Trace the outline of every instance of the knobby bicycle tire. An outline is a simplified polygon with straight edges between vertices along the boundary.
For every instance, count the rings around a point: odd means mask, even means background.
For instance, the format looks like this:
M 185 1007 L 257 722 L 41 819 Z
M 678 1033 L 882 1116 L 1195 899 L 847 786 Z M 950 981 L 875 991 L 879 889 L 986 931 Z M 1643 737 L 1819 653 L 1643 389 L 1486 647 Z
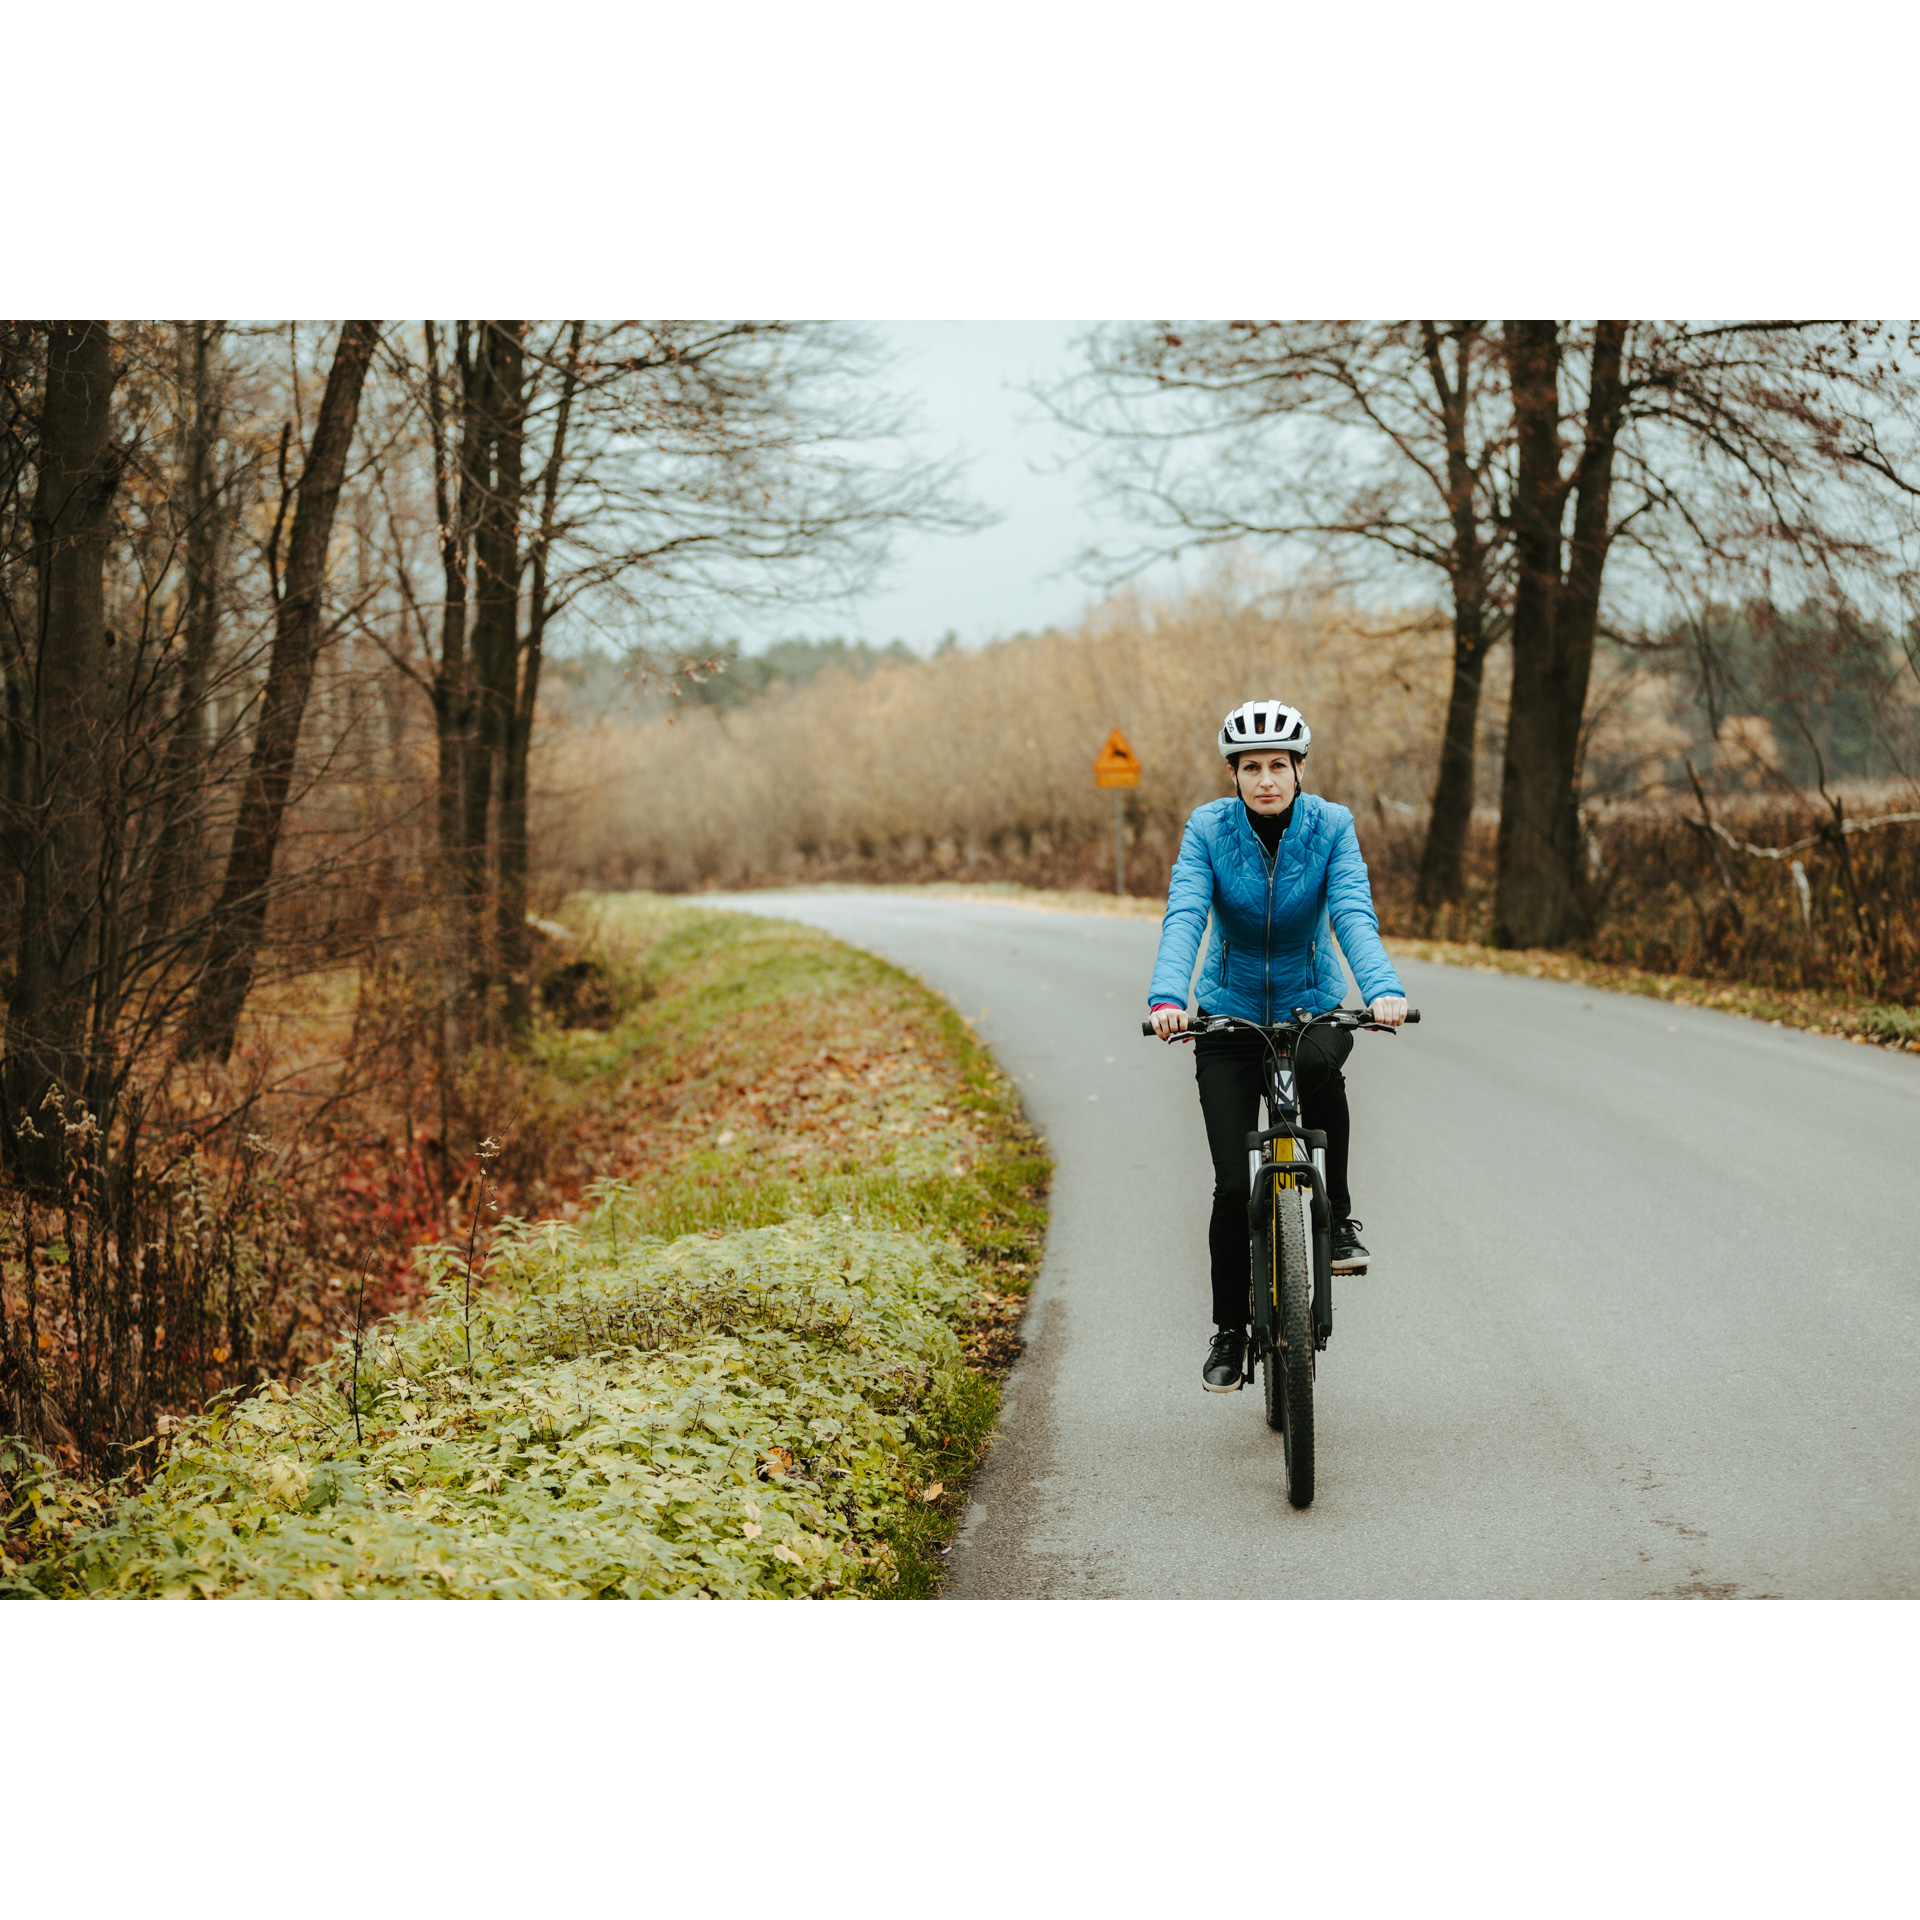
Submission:
M 1315 1349 L 1311 1319 L 1311 1256 L 1300 1192 L 1276 1187 L 1273 1194 L 1274 1220 L 1271 1241 L 1277 1251 L 1275 1279 L 1278 1294 L 1277 1329 L 1286 1346 L 1266 1357 L 1266 1395 L 1270 1410 L 1276 1397 L 1282 1406 L 1282 1431 L 1290 1503 L 1297 1509 L 1308 1507 L 1314 1497 L 1315 1457 L 1313 1390 L 1315 1367 Z
M 1256 1293 L 1264 1292 L 1266 1303 L 1264 1318 L 1268 1338 L 1260 1350 L 1264 1411 L 1268 1428 L 1284 1437 L 1285 1423 L 1284 1357 L 1278 1344 L 1283 1336 L 1280 1317 L 1280 1292 L 1276 1254 L 1277 1243 L 1270 1214 L 1267 1228 L 1254 1237 L 1254 1285 Z

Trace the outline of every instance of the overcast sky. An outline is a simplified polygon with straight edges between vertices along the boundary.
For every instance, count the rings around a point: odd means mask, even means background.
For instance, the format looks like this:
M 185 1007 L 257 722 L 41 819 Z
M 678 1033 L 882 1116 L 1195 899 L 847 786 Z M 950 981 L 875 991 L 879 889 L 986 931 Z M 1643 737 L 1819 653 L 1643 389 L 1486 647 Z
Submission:
M 897 637 L 924 653 L 952 629 L 968 647 L 999 636 L 1074 620 L 1096 591 L 1072 569 L 1077 555 L 1101 535 L 1123 536 L 1124 525 L 1088 506 L 1077 471 L 1047 471 L 1076 448 L 1067 436 L 1036 418 L 1039 408 L 1019 389 L 1069 371 L 1078 323 L 1041 321 L 882 322 L 873 329 L 899 356 L 890 383 L 920 401 L 928 451 L 962 448 L 971 457 L 967 483 L 975 498 L 1002 516 L 994 526 L 976 535 L 944 538 L 908 535 L 898 541 L 895 563 L 876 592 L 857 604 L 768 617 L 760 632 L 742 636 L 750 648 L 785 634 L 842 634 L 883 645 Z

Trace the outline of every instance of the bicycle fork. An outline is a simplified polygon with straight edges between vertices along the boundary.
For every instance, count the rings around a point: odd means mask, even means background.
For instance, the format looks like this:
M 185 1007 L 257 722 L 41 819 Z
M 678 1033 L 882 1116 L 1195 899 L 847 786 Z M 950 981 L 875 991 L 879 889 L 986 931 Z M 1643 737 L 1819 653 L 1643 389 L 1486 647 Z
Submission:
M 1283 1124 L 1246 1135 L 1250 1162 L 1250 1195 L 1248 1219 L 1251 1247 L 1266 1244 L 1265 1267 L 1253 1289 L 1255 1335 L 1265 1346 L 1284 1347 L 1284 1337 L 1275 1320 L 1273 1270 L 1280 1253 L 1272 1241 L 1274 1187 L 1309 1191 L 1312 1323 L 1316 1351 L 1327 1346 L 1332 1330 L 1331 1212 L 1326 1195 L 1324 1168 L 1326 1141 L 1324 1131 Z

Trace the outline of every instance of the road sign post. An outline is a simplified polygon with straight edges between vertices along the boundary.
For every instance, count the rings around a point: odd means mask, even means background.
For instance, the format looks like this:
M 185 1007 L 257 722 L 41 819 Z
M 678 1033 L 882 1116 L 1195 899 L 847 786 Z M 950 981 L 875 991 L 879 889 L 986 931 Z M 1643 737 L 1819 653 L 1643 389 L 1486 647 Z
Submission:
M 1094 764 L 1096 787 L 1114 790 L 1115 865 L 1116 895 L 1125 897 L 1124 819 L 1123 792 L 1140 784 L 1141 766 L 1138 758 L 1119 729 L 1115 727 L 1110 733 Z

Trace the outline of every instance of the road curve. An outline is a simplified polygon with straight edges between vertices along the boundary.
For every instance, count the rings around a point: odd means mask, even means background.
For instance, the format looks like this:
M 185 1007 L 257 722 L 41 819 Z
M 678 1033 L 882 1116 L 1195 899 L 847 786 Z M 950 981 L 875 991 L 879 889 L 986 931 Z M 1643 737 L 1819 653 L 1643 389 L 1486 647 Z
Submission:
M 1399 962 L 1424 1024 L 1396 1038 L 1361 1035 L 1347 1073 L 1356 1137 L 1352 1185 L 1374 1262 L 1369 1276 L 1342 1282 L 1315 1393 L 1320 1462 L 1314 1506 L 1293 1512 L 1256 1393 L 1206 1395 L 1198 1376 L 1210 1324 L 1205 1245 L 1210 1176 L 1188 1051 L 1139 1037 L 1157 923 L 903 893 L 803 891 L 711 899 L 811 923 L 908 968 L 959 1007 L 1013 1075 L 1058 1164 L 1045 1257 L 997 1443 L 952 1556 L 951 1597 L 1912 1597 L 1920 1593 L 1920 1061 L 1866 1047 L 1579 985 Z

